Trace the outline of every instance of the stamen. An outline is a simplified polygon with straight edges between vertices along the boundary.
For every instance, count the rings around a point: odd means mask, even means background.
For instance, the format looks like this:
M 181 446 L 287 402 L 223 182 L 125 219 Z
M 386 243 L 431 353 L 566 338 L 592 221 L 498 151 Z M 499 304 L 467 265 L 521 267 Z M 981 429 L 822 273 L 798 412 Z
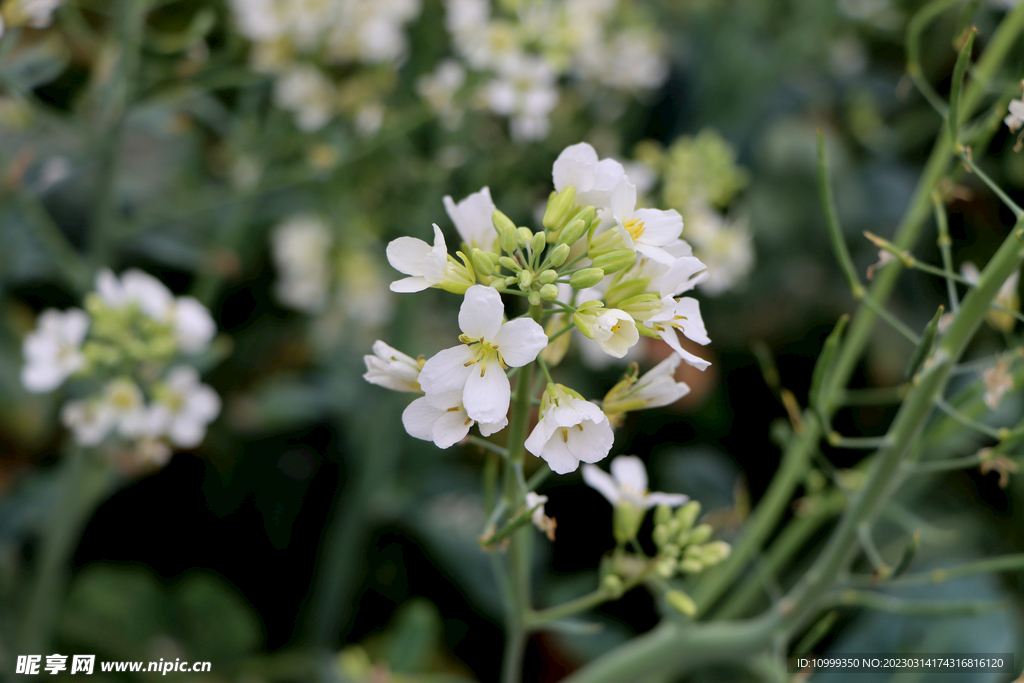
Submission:
M 487 365 L 486 363 L 481 363 L 481 367 L 480 378 L 484 377 Z
M 461 409 L 460 408 L 460 407 L 458 406 L 448 408 L 446 412 L 455 412 Z
M 468 418 L 468 416 L 464 423 L 464 425 L 469 425 L 473 422 L 472 418 Z
M 582 432 L 583 430 L 582 423 L 580 423 L 575 426 Z
M 567 443 L 568 437 L 566 428 L 562 428 L 561 431 L 562 431 L 563 441 L 565 443 Z

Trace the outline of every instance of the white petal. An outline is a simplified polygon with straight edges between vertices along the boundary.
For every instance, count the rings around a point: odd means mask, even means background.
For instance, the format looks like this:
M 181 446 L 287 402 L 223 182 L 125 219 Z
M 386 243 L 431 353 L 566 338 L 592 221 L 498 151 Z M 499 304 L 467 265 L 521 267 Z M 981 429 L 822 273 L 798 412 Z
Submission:
M 653 507 L 662 504 L 668 505 L 670 507 L 677 507 L 684 504 L 689 501 L 689 497 L 683 494 L 675 494 L 656 492 L 652 492 L 645 497 L 645 507 Z
M 487 363 L 481 362 L 471 366 L 469 375 L 466 381 L 463 401 L 468 415 L 477 422 L 492 423 L 501 421 L 507 415 L 511 394 L 509 381 L 501 365 L 495 359 Z
M 542 457 L 545 447 L 547 443 L 558 426 L 554 421 L 545 416 L 545 418 L 540 420 L 534 428 L 525 443 L 525 447 L 529 452 L 538 457 Z
M 109 268 L 104 268 L 97 272 L 94 286 L 101 299 L 107 304 L 114 307 L 118 307 L 125 303 L 125 293 L 120 281 Z
M 633 217 L 641 220 L 644 224 L 644 231 L 641 239 L 646 244 L 654 246 L 663 247 L 673 243 L 679 238 L 683 228 L 683 221 L 681 215 L 676 210 L 639 209 L 634 212 Z
M 635 456 L 620 456 L 613 459 L 610 466 L 612 475 L 617 483 L 622 488 L 627 488 L 637 492 L 646 492 L 648 487 L 648 479 L 645 467 L 642 460 Z
M 602 470 L 594 465 L 590 464 L 585 464 L 582 469 L 582 475 L 585 483 L 602 494 L 613 506 L 617 504 L 621 496 L 618 488 L 610 476 Z
M 405 274 L 415 276 L 423 276 L 422 265 L 427 255 L 431 252 L 432 247 L 422 240 L 410 237 L 401 237 L 390 242 L 386 250 L 387 260 L 397 270 Z
M 392 282 L 390 286 L 390 290 L 397 293 L 412 293 L 425 290 L 431 286 L 427 279 L 421 276 L 414 276 Z
M 471 372 L 475 365 L 466 366 L 467 363 L 473 360 L 473 352 L 467 345 L 461 344 L 457 346 L 443 350 L 425 362 L 419 376 L 419 383 L 424 392 L 428 394 L 437 394 L 452 391 L 462 391 Z
M 443 411 L 432 406 L 425 396 L 412 401 L 403 412 L 402 418 L 404 427 L 409 434 L 415 438 L 428 441 L 433 441 L 433 431 L 435 422 L 443 415 Z
M 711 365 L 711 363 L 683 349 L 674 328 L 669 328 L 658 333 L 666 343 L 688 364 L 702 371 Z
M 552 471 L 558 474 L 564 474 L 575 471 L 579 467 L 580 461 L 569 450 L 566 442 L 563 441 L 561 435 L 557 434 L 548 440 L 540 456 L 547 462 Z
M 678 300 L 675 312 L 676 316 L 682 316 L 686 318 L 682 325 L 682 330 L 685 336 L 698 344 L 705 345 L 709 344 L 711 340 L 709 338 L 700 313 L 698 300 L 689 297 L 684 297 Z
M 571 453 L 582 462 L 589 463 L 597 462 L 605 458 L 612 448 L 614 441 L 614 434 L 609 422 L 602 414 L 602 422 L 583 421 L 580 427 L 569 429 L 568 446 Z
M 477 423 L 482 436 L 487 437 L 500 431 L 506 427 L 508 423 L 507 416 L 500 421 L 493 423 Z
M 193 448 L 199 445 L 205 436 L 206 432 L 206 425 L 200 421 L 189 419 L 185 416 L 178 416 L 171 424 L 168 430 L 168 436 L 172 443 L 183 448 Z
M 663 248 L 649 244 L 641 240 L 636 240 L 633 244 L 636 251 L 643 256 L 664 265 L 669 266 L 676 260 L 672 254 Z
M 465 438 L 473 424 L 473 420 L 469 418 L 463 410 L 442 413 L 434 425 L 433 434 L 433 441 L 438 448 L 446 449 Z
M 185 353 L 192 354 L 200 353 L 206 349 L 216 332 L 216 326 L 208 309 L 195 298 L 186 296 L 177 298 L 174 305 L 174 323 L 176 331 L 176 338 L 180 347 Z
M 661 296 L 677 296 L 694 288 L 700 281 L 693 276 L 706 270 L 707 266 L 695 257 L 689 256 L 676 259 L 662 279 L 660 290 Z
M 493 342 L 502 327 L 504 308 L 500 295 L 495 289 L 482 285 L 474 285 L 467 290 L 459 314 L 459 327 L 468 337 Z
M 84 339 L 87 333 L 90 321 L 89 316 L 83 311 L 72 307 L 64 312 L 62 335 L 66 343 L 72 346 L 79 346 Z
M 633 213 L 636 202 L 636 189 L 625 176 L 613 190 L 611 198 L 611 208 L 613 215 L 619 222 L 624 223 L 633 217 Z
M 490 249 L 497 236 L 492 221 L 492 216 L 496 208 L 490 194 L 489 188 L 485 186 L 481 190 L 466 197 L 457 204 L 448 196 L 443 198 L 445 208 L 463 241 L 471 248 L 475 246 L 484 249 Z
M 541 325 L 529 318 L 518 318 L 504 324 L 493 338 L 492 343 L 497 346 L 504 362 L 511 367 L 520 367 L 534 360 L 539 353 L 547 346 L 548 340 Z
M 553 164 L 552 173 L 553 183 L 556 191 L 559 191 L 572 184 L 578 192 L 590 190 L 593 186 L 597 176 L 598 155 L 592 146 L 583 142 L 565 148 Z
M 553 421 L 558 427 L 572 427 L 586 420 L 598 422 L 605 419 L 604 412 L 595 404 L 584 400 L 573 398 L 567 398 L 560 401 L 559 405 L 549 409 L 545 417 Z
M 66 378 L 66 374 L 54 363 L 32 363 L 21 367 L 21 382 L 26 389 L 33 393 L 46 393 L 54 390 L 62 384 Z

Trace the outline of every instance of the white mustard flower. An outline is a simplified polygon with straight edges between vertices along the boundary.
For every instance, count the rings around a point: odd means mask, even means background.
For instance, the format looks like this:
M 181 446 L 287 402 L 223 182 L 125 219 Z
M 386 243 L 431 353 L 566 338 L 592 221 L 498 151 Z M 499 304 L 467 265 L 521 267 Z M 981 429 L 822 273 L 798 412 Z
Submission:
M 637 410 L 661 407 L 671 405 L 689 393 L 690 389 L 686 383 L 675 381 L 675 374 L 682 358 L 674 354 L 669 356 L 638 379 L 635 373 L 626 375 L 625 379 L 610 390 L 602 402 L 603 410 L 611 417 Z
M 456 105 L 456 96 L 465 83 L 466 77 L 466 71 L 460 63 L 453 59 L 445 59 L 440 62 L 433 73 L 421 76 L 416 83 L 417 92 L 440 118 L 443 125 L 450 129 L 455 129 L 462 119 L 462 110 Z
M 646 470 L 642 460 L 635 456 L 619 456 L 610 461 L 611 477 L 595 465 L 584 465 L 582 472 L 584 481 L 599 492 L 614 506 L 619 506 L 624 502 L 644 510 L 662 504 L 675 507 L 685 504 L 689 499 L 687 495 L 655 492 L 648 492 L 648 480 Z
M 422 393 L 418 380 L 424 361 L 414 359 L 379 340 L 374 343 L 373 348 L 374 355 L 364 355 L 367 371 L 363 376 L 368 382 L 397 391 L 407 392 Z
M 624 177 L 612 192 L 611 203 L 611 211 L 616 221 L 620 234 L 628 247 L 649 258 L 670 266 L 675 260 L 674 256 L 663 248 L 677 241 L 683 229 L 682 216 L 676 210 L 636 209 L 637 188 Z
M 388 261 L 397 270 L 411 277 L 392 282 L 390 289 L 395 292 L 408 293 L 421 291 L 444 282 L 447 274 L 448 258 L 447 248 L 443 234 L 438 226 L 434 223 L 434 243 L 433 248 L 422 240 L 410 237 L 401 237 L 390 242 L 386 250 Z
M 582 206 L 592 205 L 598 208 L 610 208 L 612 193 L 626 175 L 624 168 L 620 162 L 610 158 L 600 160 L 594 148 L 587 143 L 583 142 L 565 148 L 553 164 L 552 175 L 555 190 L 560 191 L 571 184 L 576 189 L 576 203 Z
M 714 296 L 734 288 L 748 277 L 754 265 L 754 252 L 752 236 L 744 220 L 727 221 L 720 213 L 710 206 L 700 205 L 691 207 L 686 213 L 686 231 L 702 261 L 708 265 L 707 273 L 701 285 L 701 291 Z
M 689 339 L 704 346 L 710 343 L 700 312 L 698 300 L 686 296 L 676 301 L 671 297 L 664 297 L 662 309 L 643 323 L 653 330 L 688 364 L 702 371 L 709 367 L 711 363 L 683 349 L 678 339 L 676 330 L 680 331 Z
M 152 417 L 159 432 L 165 434 L 173 445 L 184 448 L 192 448 L 198 446 L 205 437 L 207 425 L 217 417 L 221 408 L 221 401 L 215 390 L 201 382 L 198 371 L 190 366 L 181 366 L 170 369 L 165 380 L 158 385 L 154 393 L 155 399 L 150 409 Z
M 80 349 L 88 330 L 90 322 L 87 314 L 78 309 L 59 310 L 47 309 L 40 314 L 36 329 L 27 335 L 23 342 L 23 353 L 26 363 L 21 370 L 21 380 L 26 389 L 35 393 L 49 392 L 57 388 L 71 375 L 84 367 L 86 360 Z
M 443 201 L 446 211 L 464 243 L 471 249 L 475 247 L 486 251 L 497 252 L 498 234 L 493 225 L 492 216 L 496 208 L 491 196 L 489 188 L 485 186 L 480 191 L 473 193 L 456 203 L 451 196 L 444 196 Z
M 545 460 L 555 473 L 564 474 L 577 470 L 581 462 L 592 463 L 599 461 L 607 456 L 613 444 L 614 437 L 611 425 L 601 408 L 561 385 L 551 384 L 545 392 L 540 409 L 540 420 L 526 441 L 525 446 L 529 452 Z
M 1004 394 L 1014 388 L 1013 378 L 1010 372 L 1011 360 L 1007 357 L 1002 357 L 996 364 L 985 369 L 982 373 L 982 379 L 986 389 L 983 398 L 986 405 L 993 410 L 997 409 Z
M 574 318 L 580 331 L 594 341 L 605 354 L 617 358 L 621 358 L 639 341 L 639 334 L 634 320 L 627 312 L 617 309 L 593 308 L 587 304 L 599 304 L 599 302 L 588 302 L 581 305 Z
M 522 141 L 540 140 L 547 136 L 550 126 L 548 116 L 558 103 L 558 91 L 555 86 L 556 76 L 546 61 L 541 58 L 521 54 L 503 62 L 501 71 L 497 77 L 487 84 L 484 94 L 487 105 L 494 113 L 511 117 L 511 132 L 513 140 Z
M 503 323 L 504 308 L 499 293 L 491 287 L 476 285 L 467 289 L 459 314 L 459 326 L 463 333 L 460 337 L 463 344 L 442 351 L 426 361 L 419 375 L 419 383 L 427 395 L 462 390 L 467 414 L 472 419 L 482 423 L 496 423 L 505 418 L 510 402 L 511 390 L 505 368 L 523 366 L 533 361 L 548 342 L 541 326 L 530 318 L 520 318 Z
M 88 446 L 96 445 L 103 441 L 115 429 L 122 437 L 130 439 L 153 435 L 154 424 L 146 408 L 144 397 L 140 388 L 131 380 L 122 377 L 107 383 L 101 395 L 89 399 L 69 402 L 64 407 L 61 414 L 62 422 L 72 430 L 78 443 Z
M 292 308 L 310 313 L 322 310 L 326 303 L 331 277 L 329 254 L 333 241 L 333 237 L 324 222 L 315 216 L 303 215 L 292 217 L 275 227 L 271 235 L 271 252 L 279 277 L 275 285 L 275 294 L 282 303 Z
M 434 442 L 439 448 L 446 449 L 465 438 L 475 422 L 466 412 L 461 391 L 451 391 L 438 394 L 429 394 L 413 401 L 402 414 L 403 423 L 408 433 L 415 438 Z M 479 423 L 481 435 L 488 436 L 497 432 L 507 426 L 507 419 L 503 416 L 500 420 L 490 423 Z
M 275 80 L 274 87 L 274 101 L 277 106 L 295 114 L 295 124 L 302 131 L 313 132 L 323 128 L 335 114 L 337 95 L 333 83 L 316 67 L 306 64 L 296 64 Z
M 548 497 L 531 491 L 525 494 L 526 507 L 534 510 L 531 514 L 531 522 L 541 531 L 546 534 L 549 540 L 554 541 L 557 524 L 556 519 L 546 516 L 545 512 L 544 505 L 548 501 Z
M 1024 101 L 1020 100 L 1011 100 L 1008 105 L 1008 114 L 1004 119 L 1004 123 L 1009 129 L 1011 133 L 1015 133 L 1024 123 Z

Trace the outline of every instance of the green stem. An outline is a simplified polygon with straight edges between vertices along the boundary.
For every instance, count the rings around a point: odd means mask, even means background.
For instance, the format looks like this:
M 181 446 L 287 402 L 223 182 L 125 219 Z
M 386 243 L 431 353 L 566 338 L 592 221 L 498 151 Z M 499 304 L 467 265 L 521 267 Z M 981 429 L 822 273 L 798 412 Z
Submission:
M 932 584 L 937 584 L 981 573 L 1009 571 L 1021 571 L 1024 567 L 1024 553 L 1018 553 L 986 559 L 949 568 L 935 569 L 930 571 L 906 575 L 884 582 L 883 586 L 906 586 Z

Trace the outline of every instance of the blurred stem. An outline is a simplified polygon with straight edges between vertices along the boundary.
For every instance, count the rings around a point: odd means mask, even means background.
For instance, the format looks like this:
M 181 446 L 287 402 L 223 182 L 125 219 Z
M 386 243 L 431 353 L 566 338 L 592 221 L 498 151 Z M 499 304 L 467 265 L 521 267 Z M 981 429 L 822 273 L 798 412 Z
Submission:
M 21 626 L 21 634 L 17 652 L 32 653 L 48 651 L 64 595 L 68 578 L 68 562 L 72 556 L 84 525 L 98 504 L 107 497 L 116 481 L 116 473 L 113 467 L 76 446 L 70 449 L 60 467 L 57 502 L 42 535 L 39 554 Z

